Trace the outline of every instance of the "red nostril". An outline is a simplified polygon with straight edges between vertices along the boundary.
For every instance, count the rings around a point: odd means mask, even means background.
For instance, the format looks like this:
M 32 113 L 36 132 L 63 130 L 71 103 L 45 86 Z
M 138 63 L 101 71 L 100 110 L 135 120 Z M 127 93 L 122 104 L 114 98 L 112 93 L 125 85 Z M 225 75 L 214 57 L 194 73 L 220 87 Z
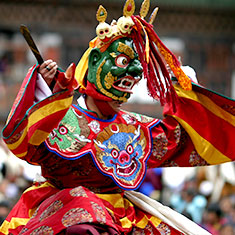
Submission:
M 129 161 L 130 159 L 130 157 L 128 153 L 124 150 L 122 150 L 119 155 L 118 159 L 121 164 L 125 164 L 124 163 Z

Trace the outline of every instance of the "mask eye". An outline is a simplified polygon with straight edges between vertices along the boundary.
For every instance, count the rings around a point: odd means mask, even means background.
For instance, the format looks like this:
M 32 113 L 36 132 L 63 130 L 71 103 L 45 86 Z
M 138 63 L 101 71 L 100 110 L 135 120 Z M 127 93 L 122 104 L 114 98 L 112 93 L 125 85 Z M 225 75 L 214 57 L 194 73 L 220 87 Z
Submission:
M 119 154 L 119 153 L 116 149 L 112 149 L 111 154 L 113 158 L 117 158 Z
M 133 147 L 130 143 L 127 147 L 127 149 L 126 149 L 128 154 L 132 154 L 134 151 Z
M 60 131 L 58 132 L 62 135 L 64 135 L 68 133 L 68 129 L 64 126 L 60 126 L 58 131 Z
M 109 33 L 109 29 L 107 27 L 105 30 L 106 35 L 107 34 Z
M 116 66 L 124 68 L 127 67 L 127 66 L 129 63 L 130 58 L 122 54 L 118 56 L 117 56 L 115 60 L 115 62 Z

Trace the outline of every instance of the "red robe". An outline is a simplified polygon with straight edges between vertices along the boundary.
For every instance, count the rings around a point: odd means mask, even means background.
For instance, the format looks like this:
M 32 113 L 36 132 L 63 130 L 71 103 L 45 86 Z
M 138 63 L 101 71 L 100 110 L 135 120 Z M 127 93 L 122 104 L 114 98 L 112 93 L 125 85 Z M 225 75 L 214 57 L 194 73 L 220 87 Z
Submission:
M 233 142 L 235 130 L 235 112 L 234 101 L 219 95 L 197 85 L 193 85 L 193 91 L 184 91 L 179 86 L 175 86 L 178 96 L 174 103 L 174 109 L 170 103 L 164 107 L 164 117 L 163 121 L 136 114 L 121 111 L 110 120 L 101 120 L 94 114 L 77 106 L 71 106 L 73 92 L 69 90 L 59 92 L 35 104 L 34 99 L 35 83 L 37 78 L 36 67 L 32 67 L 23 83 L 10 114 L 6 125 L 3 130 L 3 137 L 10 150 L 18 157 L 30 163 L 40 165 L 42 169 L 42 175 L 48 180 L 43 184 L 33 186 L 24 192 L 21 198 L 0 228 L 0 234 L 20 234 L 56 234 L 62 233 L 65 229 L 73 225 L 86 223 L 101 224 L 113 229 L 119 233 L 126 233 L 141 231 L 147 234 L 169 234 L 181 234 L 177 229 L 173 228 L 157 218 L 143 211 L 131 203 L 123 194 L 124 190 L 130 190 L 137 189 L 143 180 L 148 167 L 181 166 L 186 167 L 218 164 L 234 160 L 235 146 Z

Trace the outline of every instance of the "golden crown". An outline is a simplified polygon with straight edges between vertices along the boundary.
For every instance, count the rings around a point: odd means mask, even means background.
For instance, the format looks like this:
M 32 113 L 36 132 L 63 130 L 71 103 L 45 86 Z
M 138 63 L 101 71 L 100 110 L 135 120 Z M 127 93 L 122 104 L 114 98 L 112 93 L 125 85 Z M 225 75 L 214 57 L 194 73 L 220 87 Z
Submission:
M 176 96 L 174 91 L 169 72 L 167 69 L 166 65 L 168 65 L 182 87 L 187 90 L 191 90 L 192 86 L 191 81 L 181 68 L 181 64 L 175 56 L 162 42 L 154 30 L 152 25 L 158 11 L 158 7 L 155 8 L 152 13 L 148 22 L 144 19 L 148 13 L 150 5 L 150 0 L 144 0 L 140 9 L 139 15 L 133 15 L 135 11 L 135 4 L 134 0 L 126 0 L 123 10 L 123 16 L 116 21 L 113 20 L 111 24 L 106 23 L 107 15 L 107 11 L 103 6 L 99 6 L 96 17 L 99 22 L 98 26 L 96 28 L 97 37 L 89 43 L 89 47 L 81 59 L 76 69 L 75 75 L 80 85 L 80 92 L 86 92 L 86 87 L 84 81 L 88 68 L 88 58 L 90 53 L 93 48 L 98 48 L 102 53 L 106 50 L 112 42 L 122 37 L 132 37 L 141 63 L 143 67 L 143 72 L 144 76 L 147 80 L 147 84 L 150 95 L 155 99 L 159 99 L 162 104 L 168 102 Z
M 117 37 L 123 37 L 128 36 L 131 32 L 132 28 L 135 24 L 133 21 L 131 17 L 133 15 L 135 11 L 135 4 L 134 0 L 127 0 L 124 6 L 123 11 L 123 16 L 118 19 L 117 21 L 113 20 L 111 24 L 109 24 L 105 22 L 107 18 L 107 12 L 105 8 L 101 5 L 99 7 L 97 11 L 96 18 L 99 23 L 97 27 L 96 28 L 96 32 L 97 36 L 100 40 L 102 42 L 100 46 L 104 44 L 108 43 Z M 143 18 L 146 16 L 149 10 L 150 4 L 150 0 L 144 0 L 141 6 L 140 13 L 140 17 Z M 156 16 L 158 10 L 158 6 L 157 8 L 155 8 L 152 14 L 151 14 L 149 23 L 152 24 Z

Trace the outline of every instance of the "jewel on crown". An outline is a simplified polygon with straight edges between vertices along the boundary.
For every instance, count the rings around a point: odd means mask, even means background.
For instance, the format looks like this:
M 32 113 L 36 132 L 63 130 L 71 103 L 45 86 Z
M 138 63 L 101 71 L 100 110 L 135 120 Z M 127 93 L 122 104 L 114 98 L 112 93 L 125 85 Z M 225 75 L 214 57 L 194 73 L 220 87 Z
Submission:
M 132 28 L 134 25 L 134 23 L 131 17 L 133 14 L 135 10 L 135 4 L 134 0 L 127 0 L 124 6 L 123 11 L 123 16 L 118 19 L 118 21 L 113 20 L 110 26 L 106 21 L 105 23 L 105 21 L 107 17 L 107 12 L 105 8 L 101 5 L 99 7 L 97 11 L 96 17 L 99 22 L 99 24 L 96 29 L 96 33 L 98 37 L 102 42 L 106 43 L 110 42 L 113 38 L 120 36 L 124 37 L 131 33 Z

